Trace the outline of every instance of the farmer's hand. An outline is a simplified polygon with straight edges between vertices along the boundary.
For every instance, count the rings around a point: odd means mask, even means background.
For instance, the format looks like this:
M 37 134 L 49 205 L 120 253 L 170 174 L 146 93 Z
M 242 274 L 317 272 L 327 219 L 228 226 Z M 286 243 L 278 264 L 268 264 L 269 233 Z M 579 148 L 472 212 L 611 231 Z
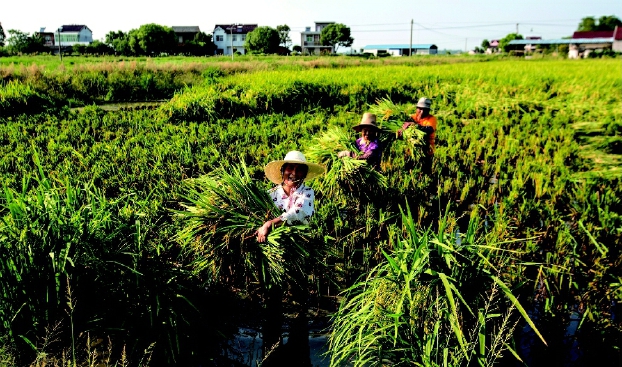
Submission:
M 257 241 L 260 242 L 265 242 L 266 239 L 271 229 L 272 223 L 271 221 L 268 221 L 263 224 L 263 226 L 259 228 L 256 232 L 257 236 Z
M 420 118 L 421 120 L 421 115 L 423 114 L 423 110 L 421 109 L 417 109 L 415 116 L 415 122 L 419 122 Z
M 338 153 L 338 158 L 349 157 L 351 156 L 351 153 L 348 151 L 342 151 Z

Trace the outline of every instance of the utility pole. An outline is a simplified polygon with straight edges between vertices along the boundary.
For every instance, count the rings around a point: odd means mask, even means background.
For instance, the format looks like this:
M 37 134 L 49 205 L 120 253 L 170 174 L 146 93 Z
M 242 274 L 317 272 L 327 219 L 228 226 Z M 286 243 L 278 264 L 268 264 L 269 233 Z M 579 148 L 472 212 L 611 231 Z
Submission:
M 233 36 L 232 38 L 233 33 L 233 29 L 235 25 L 236 24 L 231 24 L 230 28 L 231 30 L 231 50 L 232 62 L 234 58 L 233 43 Z
M 467 47 L 467 42 L 468 38 L 465 38 L 465 53 L 467 53 L 468 52 Z
M 59 52 L 60 60 L 62 63 L 62 52 L 61 47 L 60 32 L 60 28 L 57 29 L 58 37 L 58 42 Z
M 516 23 L 516 33 L 518 36 L 519 32 L 519 23 Z
M 413 19 L 411 19 L 411 28 L 410 37 L 410 41 L 409 56 L 412 56 L 412 45 L 413 29 Z

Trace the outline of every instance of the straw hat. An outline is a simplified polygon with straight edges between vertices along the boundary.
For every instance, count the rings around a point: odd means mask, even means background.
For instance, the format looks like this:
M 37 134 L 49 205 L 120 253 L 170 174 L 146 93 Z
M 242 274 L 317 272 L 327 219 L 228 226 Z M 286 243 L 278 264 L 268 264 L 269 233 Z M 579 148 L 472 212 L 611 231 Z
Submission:
M 371 113 L 364 113 L 361 122 L 357 125 L 352 128 L 356 131 L 359 132 L 365 127 L 372 127 L 378 129 L 380 128 L 376 125 L 375 126 L 376 120 L 376 115 Z
M 306 165 L 308 168 L 308 172 L 305 179 L 309 180 L 319 176 L 325 173 L 325 167 L 319 164 L 311 163 L 307 162 L 305 156 L 299 151 L 291 151 L 286 154 L 285 159 L 270 162 L 266 165 L 264 170 L 267 178 L 272 182 L 276 184 L 282 183 L 283 179 L 281 171 L 282 166 L 287 163 L 292 163 Z
M 416 106 L 416 107 L 430 109 L 430 108 L 432 101 L 429 99 L 425 97 L 421 97 L 423 98 L 420 98 Z

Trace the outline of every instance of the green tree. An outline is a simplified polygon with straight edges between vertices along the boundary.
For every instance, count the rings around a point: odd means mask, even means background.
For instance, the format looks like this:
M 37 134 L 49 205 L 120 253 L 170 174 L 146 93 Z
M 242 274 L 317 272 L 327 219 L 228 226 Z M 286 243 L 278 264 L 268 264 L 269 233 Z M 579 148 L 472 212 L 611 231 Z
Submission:
M 333 52 L 336 53 L 339 46 L 348 47 L 352 46 L 353 40 L 351 33 L 350 28 L 340 23 L 334 23 L 328 25 L 321 31 L 320 38 L 320 42 L 324 45 L 333 47 Z
M 174 51 L 177 46 L 177 38 L 172 28 L 152 23 L 149 24 L 141 25 L 138 29 L 134 29 L 129 32 L 129 46 L 132 52 L 137 55 L 158 55 L 162 53 L 170 53 Z
M 107 45 L 107 44 L 97 40 L 95 40 L 85 48 L 85 53 L 89 54 L 100 55 L 105 55 L 114 53 L 114 51 L 111 46 Z
M 115 53 L 125 55 L 131 55 L 132 52 L 129 46 L 129 35 L 121 31 L 116 32 L 110 31 L 105 38 L 105 43 L 111 47 Z
M 503 50 L 504 52 L 508 52 L 509 50 L 509 42 L 513 40 L 522 40 L 523 36 L 519 34 L 514 33 L 510 33 L 500 40 L 499 41 L 499 48 Z
M 80 54 L 78 55 L 86 54 L 87 49 L 87 45 L 83 44 L 74 44 L 72 47 L 72 51 L 75 53 Z
M 300 45 L 296 45 L 294 46 L 293 46 L 292 50 L 295 52 L 302 52 L 302 47 Z
M 279 34 L 280 40 L 280 45 L 284 47 L 289 48 L 291 45 L 291 39 L 289 35 L 289 33 L 291 30 L 289 26 L 285 24 L 283 25 L 279 25 L 275 28 Z
M 2 26 L 0 22 L 0 47 L 4 47 L 6 38 L 6 35 Z
M 586 17 L 582 19 L 578 26 L 577 31 L 592 31 L 596 30 L 597 26 L 595 18 L 590 16 L 591 17 Z
M 597 30 L 601 31 L 605 31 L 614 30 L 616 26 L 622 26 L 622 21 L 618 18 L 612 15 L 613 16 L 604 16 L 600 17 L 598 23 Z
M 616 26 L 622 26 L 622 21 L 618 18 L 612 15 L 610 16 L 602 16 L 597 20 L 593 17 L 586 17 L 582 19 L 578 26 L 577 31 L 607 31 L 614 30 Z
M 7 42 L 8 51 L 13 54 L 22 53 L 28 53 L 43 52 L 48 51 L 44 45 L 44 40 L 37 34 L 31 36 L 27 33 L 17 30 L 12 29 L 8 31 L 9 35 Z
M 485 50 L 489 48 L 490 46 L 490 42 L 486 39 L 484 39 L 481 44 L 481 48 L 483 48 Z
M 200 56 L 213 55 L 216 49 L 216 45 L 213 43 L 211 34 L 207 34 L 203 32 L 200 32 L 195 35 L 194 40 L 186 42 L 183 48 L 183 52 L 186 54 L 192 54 L 190 55 Z
M 18 30 L 12 29 L 8 29 L 9 37 L 7 43 L 7 47 L 10 53 L 16 53 L 25 52 L 28 45 L 29 34 Z
M 255 29 L 247 34 L 245 45 L 247 52 L 252 53 L 258 53 L 269 54 L 277 52 L 281 40 L 278 31 L 268 26 L 263 26 L 255 28 Z

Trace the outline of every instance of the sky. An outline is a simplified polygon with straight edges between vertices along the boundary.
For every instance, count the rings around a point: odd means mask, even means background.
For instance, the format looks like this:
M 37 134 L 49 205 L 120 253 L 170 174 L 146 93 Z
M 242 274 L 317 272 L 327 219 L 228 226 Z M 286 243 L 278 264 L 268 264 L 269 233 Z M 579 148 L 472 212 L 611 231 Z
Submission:
M 48 32 L 67 24 L 84 24 L 92 30 L 94 39 L 103 40 L 109 31 L 128 31 L 148 22 L 169 26 L 199 26 L 204 33 L 212 33 L 216 24 L 241 23 L 275 27 L 286 23 L 292 30 L 290 34 L 293 45 L 300 44 L 300 32 L 318 22 L 330 21 L 344 24 L 350 28 L 354 42 L 351 48 L 358 50 L 371 44 L 409 44 L 411 35 L 413 44 L 436 44 L 440 50 L 469 50 L 481 45 L 483 40 L 499 39 L 516 31 L 524 36 L 539 36 L 545 39 L 558 38 L 572 35 L 582 18 L 589 16 L 599 17 L 613 15 L 622 19 L 622 3 L 618 0 L 512 0 L 438 0 L 434 1 L 410 0 L 232 0 L 186 0 L 164 1 L 125 0 L 57 1 L 29 0 L 15 1 L 5 0 L 0 8 L 0 21 L 6 33 L 10 28 L 33 34 L 44 26 Z

